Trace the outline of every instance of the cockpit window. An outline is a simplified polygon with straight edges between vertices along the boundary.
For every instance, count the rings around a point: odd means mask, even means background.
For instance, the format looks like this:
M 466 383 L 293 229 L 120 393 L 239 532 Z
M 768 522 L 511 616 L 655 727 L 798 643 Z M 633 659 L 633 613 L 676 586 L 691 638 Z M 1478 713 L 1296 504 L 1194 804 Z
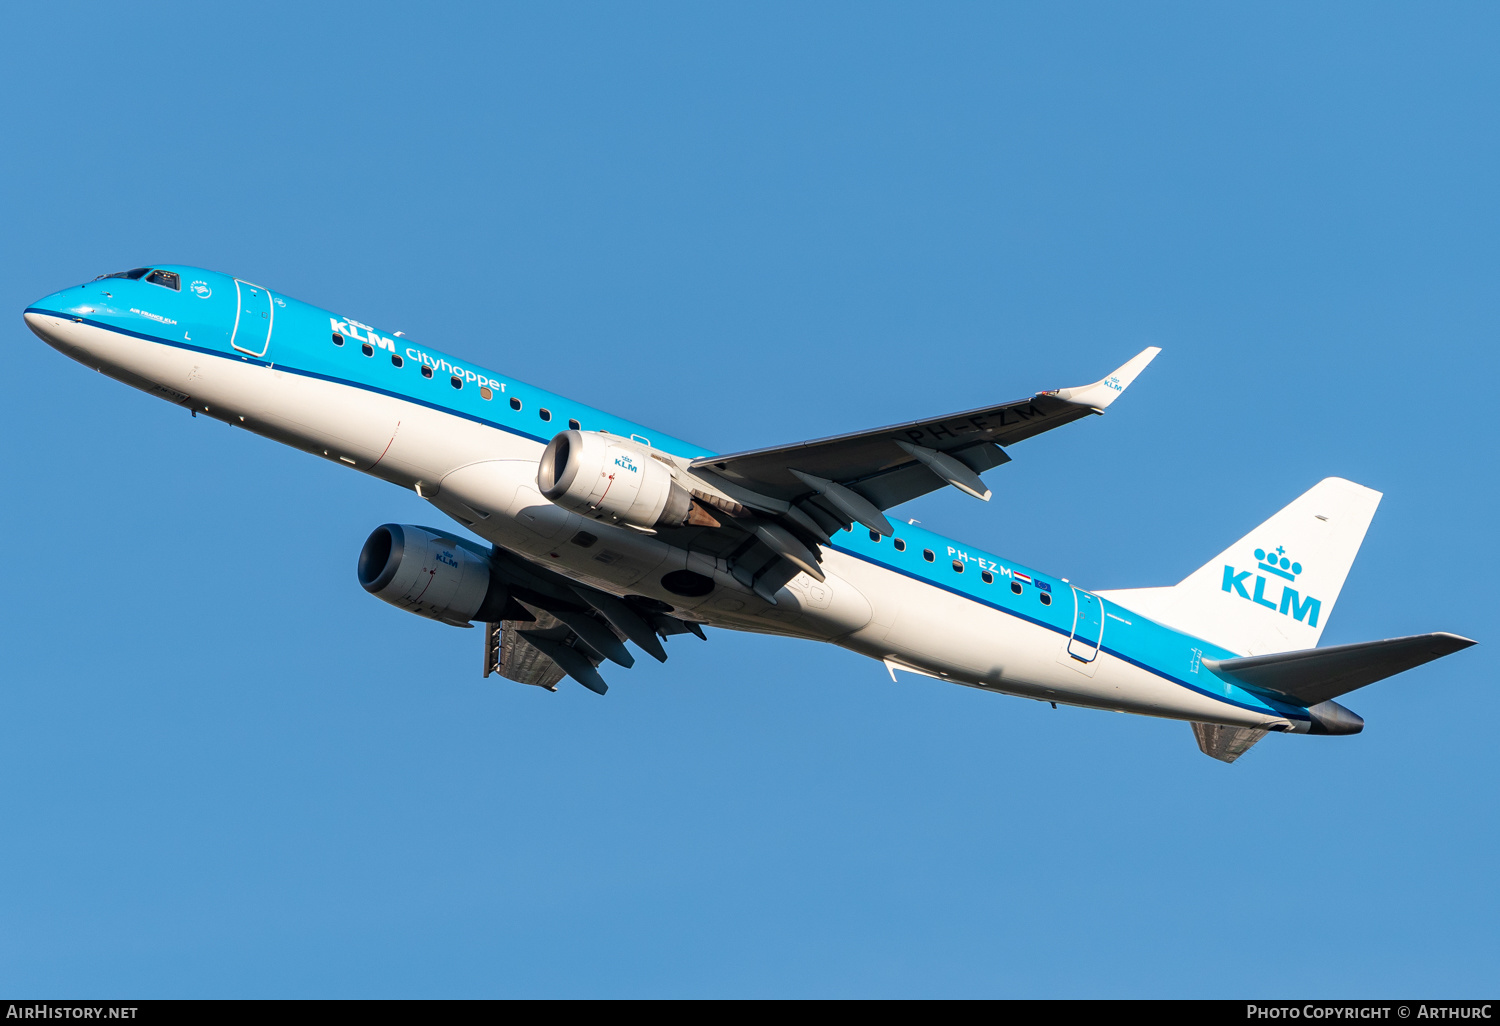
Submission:
M 177 273 L 163 270 L 153 270 L 144 280 L 180 292 L 180 277 Z
M 95 280 L 110 278 L 123 278 L 133 280 L 138 280 L 150 272 L 150 268 L 141 267 L 121 272 L 117 272 L 98 276 Z

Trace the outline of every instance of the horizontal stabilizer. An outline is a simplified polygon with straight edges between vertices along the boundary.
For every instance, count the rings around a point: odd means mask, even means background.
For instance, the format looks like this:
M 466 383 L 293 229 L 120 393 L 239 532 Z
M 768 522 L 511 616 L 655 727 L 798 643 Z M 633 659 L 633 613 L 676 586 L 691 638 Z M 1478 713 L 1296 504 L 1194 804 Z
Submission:
M 1306 706 L 1314 705 L 1476 644 L 1471 640 L 1447 633 L 1436 633 L 1417 636 L 1224 660 L 1203 659 L 1203 665 L 1224 679 Z
M 1191 727 L 1200 748 L 1206 755 L 1227 763 L 1232 763 L 1267 734 L 1263 729 L 1197 722 L 1192 722 Z

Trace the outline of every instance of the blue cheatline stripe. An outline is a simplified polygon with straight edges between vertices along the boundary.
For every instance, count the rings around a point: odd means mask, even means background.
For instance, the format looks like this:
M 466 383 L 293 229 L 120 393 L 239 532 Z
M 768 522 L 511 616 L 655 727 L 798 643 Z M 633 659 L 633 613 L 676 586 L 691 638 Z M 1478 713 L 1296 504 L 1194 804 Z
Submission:
M 85 324 L 107 331 L 232 362 L 241 362 L 278 369 L 284 372 L 356 388 L 408 402 L 531 440 L 545 445 L 549 439 L 475 415 L 401 393 L 356 381 L 297 368 L 260 357 L 227 353 L 120 327 L 73 315 L 37 308 L 28 308 L 25 313 L 34 312 Z
M 919 575 L 835 543 L 832 548 L 852 557 L 921 583 L 1056 633 L 1063 637 L 1072 637 L 1071 632 L 1055 625 Z M 1247 704 L 1211 692 L 1107 646 L 1100 646 L 1099 650 L 1174 684 L 1213 700 L 1246 710 L 1264 714 L 1282 715 L 1294 719 L 1303 718 L 1274 707 Z
M 495 421 L 401 393 L 360 382 L 283 365 L 279 368 L 284 372 L 355 388 L 414 404 L 544 444 L 548 439 Z M 24 313 L 37 313 L 86 324 L 107 331 L 220 359 L 274 367 L 275 361 L 247 355 L 234 355 L 65 313 L 28 306 Z M 1043 628 L 1066 637 L 1072 637 L 1071 633 L 1049 623 L 911 572 L 835 543 L 832 548 L 859 560 Z M 1278 709 L 1251 705 L 1214 694 L 1107 646 L 1100 646 L 1099 650 L 1204 697 L 1252 712 L 1278 714 L 1298 719 L 1302 718 Z

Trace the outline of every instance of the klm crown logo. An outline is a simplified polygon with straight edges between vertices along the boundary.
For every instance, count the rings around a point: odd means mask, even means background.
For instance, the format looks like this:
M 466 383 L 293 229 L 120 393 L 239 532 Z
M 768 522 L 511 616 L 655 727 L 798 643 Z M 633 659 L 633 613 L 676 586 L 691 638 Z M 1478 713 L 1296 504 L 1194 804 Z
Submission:
M 1303 570 L 1302 564 L 1288 556 L 1283 545 L 1272 548 L 1256 548 L 1253 553 L 1259 573 L 1251 570 L 1238 571 L 1232 565 L 1225 565 L 1222 587 L 1223 591 L 1288 616 L 1311 627 L 1317 627 L 1321 608 L 1321 601 L 1310 596 L 1304 597 L 1289 584 L 1282 584 L 1279 601 L 1273 601 L 1264 594 L 1269 581 L 1267 574 L 1294 584 Z M 1254 575 L 1253 593 L 1247 589 L 1247 581 Z
M 1254 555 L 1259 562 L 1258 568 L 1286 579 L 1294 581 L 1302 571 L 1301 563 L 1294 562 L 1285 555 L 1285 549 L 1279 546 L 1274 549 L 1256 549 Z

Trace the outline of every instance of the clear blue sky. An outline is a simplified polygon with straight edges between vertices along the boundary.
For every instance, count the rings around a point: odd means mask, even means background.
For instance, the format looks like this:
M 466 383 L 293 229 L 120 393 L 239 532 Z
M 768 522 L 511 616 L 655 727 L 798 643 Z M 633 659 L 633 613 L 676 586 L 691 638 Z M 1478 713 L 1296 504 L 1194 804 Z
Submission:
M 428 5 L 10 5 L 0 19 L 0 306 L 5 312 L 0 724 L 0 992 L 36 995 L 1480 995 L 1499 985 L 1495 550 L 1500 14 L 1493 5 Z M 1015 447 L 987 505 L 953 492 L 901 509 L 928 526 L 1098 589 L 1173 583 L 1322 477 L 1344 475 L 1387 495 L 1324 638 L 1326 644 L 1451 629 L 1482 646 L 1349 697 L 1369 726 L 1356 738 L 1271 737 L 1233 767 L 1200 755 L 1186 724 L 1046 706 L 911 678 L 831 647 L 727 633 L 671 640 L 671 662 L 618 674 L 607 698 L 480 679 L 480 638 L 385 607 L 356 586 L 354 557 L 372 526 L 438 517 L 417 497 L 123 388 L 45 348 L 21 323 L 27 301 L 98 274 L 150 262 L 187 262 L 236 273 L 719 450 L 750 448 L 959 409 L 1096 378 L 1148 344 L 1165 351 L 1111 413 Z

